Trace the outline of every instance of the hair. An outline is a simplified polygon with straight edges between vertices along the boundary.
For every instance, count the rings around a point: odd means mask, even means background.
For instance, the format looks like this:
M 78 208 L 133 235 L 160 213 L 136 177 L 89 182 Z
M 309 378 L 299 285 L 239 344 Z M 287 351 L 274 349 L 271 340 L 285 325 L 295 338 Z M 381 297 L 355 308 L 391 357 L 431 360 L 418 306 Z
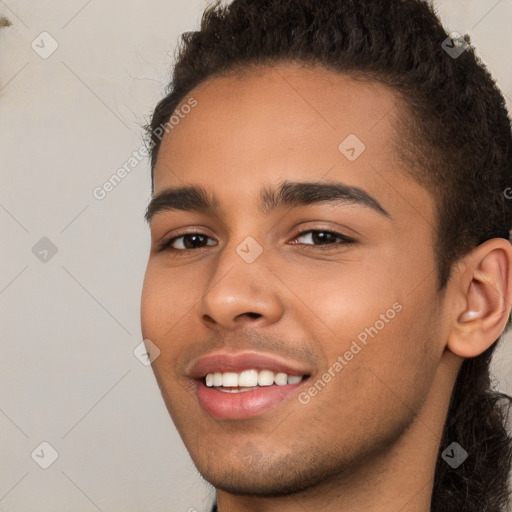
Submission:
M 450 36 L 443 27 L 431 3 L 425 0 L 235 0 L 226 6 L 219 1 L 205 9 L 199 30 L 182 34 L 172 78 L 164 97 L 157 105 L 147 129 L 150 143 L 152 179 L 161 141 L 161 126 L 166 124 L 182 100 L 197 86 L 208 79 L 288 62 L 323 67 L 344 76 L 384 84 L 395 93 L 400 109 L 397 130 L 400 140 L 395 146 L 413 178 L 431 192 L 436 204 L 436 222 L 434 246 L 437 263 L 439 292 L 445 290 L 455 263 L 475 247 L 492 238 L 508 239 L 512 221 L 512 205 L 505 192 L 512 184 L 512 141 L 511 126 L 504 99 L 490 73 L 475 54 L 467 35 L 457 41 L 468 47 L 458 56 L 445 51 L 443 43 Z M 508 413 L 512 398 L 493 389 L 490 376 L 490 361 L 501 336 L 481 355 L 463 360 L 453 391 L 437 457 L 431 506 L 431 512 L 507 512 L 511 491 L 508 479 L 512 461 L 512 439 L 507 431 Z M 454 470 L 440 456 L 454 440 L 468 452 L 468 458 Z

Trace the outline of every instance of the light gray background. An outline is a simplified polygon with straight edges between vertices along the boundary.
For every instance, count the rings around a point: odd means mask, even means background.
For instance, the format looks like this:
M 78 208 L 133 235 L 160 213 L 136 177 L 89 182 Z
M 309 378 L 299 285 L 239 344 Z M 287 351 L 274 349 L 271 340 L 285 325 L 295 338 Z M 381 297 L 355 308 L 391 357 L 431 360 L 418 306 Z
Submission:
M 0 0 L 0 14 L 8 17 L 14 25 L 0 32 L 0 140 L 1 176 L 0 199 L 1 251 L 0 292 L 1 332 L 0 387 L 0 512 L 79 511 L 122 512 L 207 510 L 214 492 L 198 475 L 166 411 L 151 369 L 142 365 L 131 353 L 141 340 L 139 317 L 140 294 L 149 246 L 149 233 L 142 216 L 150 197 L 149 162 L 143 161 L 102 201 L 93 198 L 92 190 L 101 185 L 142 146 L 141 125 L 146 121 L 170 77 L 170 66 L 179 33 L 197 28 L 206 0 L 129 1 L 97 0 Z M 470 33 L 480 55 L 489 66 L 506 96 L 509 109 L 512 103 L 512 30 L 512 0 L 439 0 L 437 6 L 449 30 Z M 494 365 L 498 388 L 512 395 L 512 345 L 508 339 L 505 347 L 498 352 Z M 46 471 L 32 460 L 31 453 L 43 441 L 50 442 L 60 456 Z M 31 251 L 41 237 L 48 237 L 59 251 L 44 264 Z M 34 40 L 48 51 L 49 39 L 41 44 L 39 34 L 46 30 L 60 46 L 45 60 L 30 47 Z

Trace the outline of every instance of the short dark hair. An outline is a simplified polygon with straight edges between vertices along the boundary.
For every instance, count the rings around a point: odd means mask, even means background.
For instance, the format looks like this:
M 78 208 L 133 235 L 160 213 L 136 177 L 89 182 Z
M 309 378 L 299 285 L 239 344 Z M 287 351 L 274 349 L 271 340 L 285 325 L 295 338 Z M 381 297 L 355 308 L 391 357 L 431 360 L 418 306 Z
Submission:
M 167 122 L 183 99 L 197 86 L 207 79 L 285 62 L 322 66 L 338 74 L 387 85 L 395 94 L 400 108 L 397 135 L 402 140 L 394 145 L 413 178 L 429 190 L 435 199 L 436 219 L 434 246 L 437 262 L 439 292 L 446 289 L 454 263 L 478 245 L 492 238 L 508 238 L 512 222 L 512 206 L 505 193 L 512 184 L 512 133 L 504 98 L 487 69 L 475 54 L 468 36 L 453 40 L 443 27 L 430 2 L 422 0 L 235 0 L 228 5 L 217 2 L 205 10 L 199 31 L 183 33 L 172 79 L 165 97 L 159 102 L 147 127 L 151 150 L 152 179 L 161 141 L 155 130 Z M 499 338 L 482 355 L 464 360 L 453 391 L 437 460 L 431 510 L 435 512 L 502 512 L 508 509 L 510 491 L 508 477 L 512 461 L 512 440 L 507 432 L 505 415 L 509 410 L 511 398 L 492 389 L 488 367 Z M 458 469 L 452 469 L 439 455 L 453 441 L 457 441 L 470 455 Z M 460 55 L 448 52 L 444 43 L 455 49 L 467 47 Z

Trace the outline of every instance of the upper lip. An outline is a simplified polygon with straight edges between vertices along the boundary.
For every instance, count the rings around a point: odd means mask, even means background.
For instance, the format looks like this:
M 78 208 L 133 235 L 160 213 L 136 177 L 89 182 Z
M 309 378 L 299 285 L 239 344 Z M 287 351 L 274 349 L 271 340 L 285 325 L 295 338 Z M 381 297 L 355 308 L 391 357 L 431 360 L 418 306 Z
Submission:
M 276 373 L 282 372 L 287 374 L 300 376 L 312 373 L 307 368 L 294 361 L 284 360 L 276 356 L 263 354 L 255 352 L 241 352 L 237 353 L 213 352 L 200 358 L 194 362 L 188 374 L 191 378 L 200 379 L 209 373 L 220 372 L 232 372 L 239 373 L 245 370 L 253 369 L 260 370 L 270 370 Z

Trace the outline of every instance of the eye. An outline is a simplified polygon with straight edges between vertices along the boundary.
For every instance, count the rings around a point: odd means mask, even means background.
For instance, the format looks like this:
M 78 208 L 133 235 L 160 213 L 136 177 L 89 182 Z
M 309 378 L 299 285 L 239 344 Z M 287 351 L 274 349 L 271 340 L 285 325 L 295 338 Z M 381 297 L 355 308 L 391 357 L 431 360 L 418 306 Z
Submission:
M 332 248 L 333 245 L 346 245 L 355 243 L 355 240 L 341 233 L 335 231 L 321 230 L 307 230 L 298 234 L 291 243 L 295 245 L 318 246 L 326 246 L 325 249 Z M 199 249 L 208 246 L 217 245 L 216 241 L 206 235 L 196 232 L 192 232 L 165 240 L 159 244 L 158 249 L 160 251 L 185 252 L 185 251 Z M 296 241 L 302 239 L 303 241 Z
M 311 245 L 331 246 L 335 244 L 340 245 L 355 243 L 355 240 L 343 234 L 334 231 L 320 230 L 310 230 L 299 233 L 294 240 L 303 239 L 303 242 L 291 242 L 292 244 Z M 336 242 L 337 238 L 340 242 Z
M 160 251 L 166 250 L 173 251 L 184 251 L 188 250 L 199 249 L 208 245 L 216 245 L 215 241 L 209 237 L 200 233 L 188 233 L 165 240 L 158 246 Z M 215 242 L 213 243 L 208 243 L 208 240 Z

